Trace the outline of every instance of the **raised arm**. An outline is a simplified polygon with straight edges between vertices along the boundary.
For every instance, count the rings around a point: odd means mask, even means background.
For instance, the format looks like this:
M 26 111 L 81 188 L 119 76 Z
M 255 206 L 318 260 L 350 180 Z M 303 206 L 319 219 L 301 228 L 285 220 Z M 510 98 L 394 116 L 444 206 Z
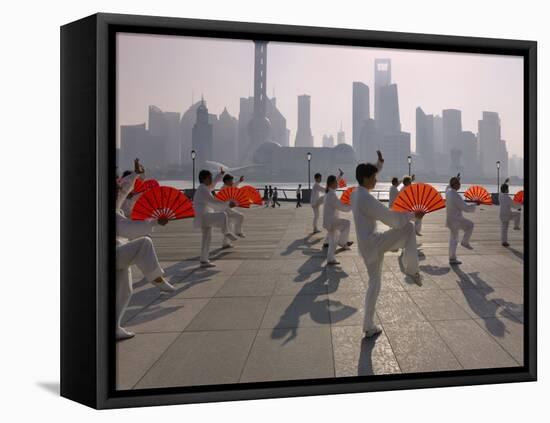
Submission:
M 476 209 L 476 204 L 467 204 L 461 196 L 460 196 L 457 192 L 455 196 L 455 203 L 456 205 L 461 211 L 469 213 L 474 212 Z
M 383 167 L 384 161 L 384 159 L 380 150 L 377 150 L 377 161 L 376 165 L 379 173 L 380 172 L 381 172 Z

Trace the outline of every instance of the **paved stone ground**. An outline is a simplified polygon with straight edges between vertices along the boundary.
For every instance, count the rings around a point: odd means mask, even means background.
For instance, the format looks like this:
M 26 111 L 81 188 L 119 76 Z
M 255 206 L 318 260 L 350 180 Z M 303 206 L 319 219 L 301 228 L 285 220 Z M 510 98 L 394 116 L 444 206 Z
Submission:
M 192 226 L 192 220 L 172 222 L 153 233 L 153 239 L 160 259 L 169 279 L 178 288 L 175 294 L 163 294 L 143 280 L 138 270 L 134 268 L 135 293 L 126 316 L 128 329 L 136 332 L 135 338 L 118 343 L 117 385 L 119 389 L 128 389 L 381 374 L 518 366 L 523 363 L 523 231 L 510 231 L 510 249 L 500 247 L 498 206 L 485 206 L 470 216 L 475 223 L 472 252 L 459 246 L 458 254 L 464 265 L 449 268 L 447 254 L 448 232 L 444 225 L 445 211 L 426 215 L 419 249 L 424 283 L 421 288 L 413 284 L 401 273 L 397 254 L 388 253 L 385 258 L 382 290 L 377 307 L 377 318 L 385 331 L 374 340 L 362 340 L 361 328 L 365 290 L 368 280 L 365 267 L 355 248 L 338 254 L 341 266 L 327 269 L 321 247 L 324 234 L 310 235 L 312 211 L 309 205 L 297 210 L 292 203 L 283 203 L 281 208 L 244 210 L 247 239 L 236 241 L 234 249 L 220 251 L 221 236 L 218 232 L 213 238 L 215 269 L 198 269 L 200 234 Z M 352 226 L 352 241 L 356 235 Z

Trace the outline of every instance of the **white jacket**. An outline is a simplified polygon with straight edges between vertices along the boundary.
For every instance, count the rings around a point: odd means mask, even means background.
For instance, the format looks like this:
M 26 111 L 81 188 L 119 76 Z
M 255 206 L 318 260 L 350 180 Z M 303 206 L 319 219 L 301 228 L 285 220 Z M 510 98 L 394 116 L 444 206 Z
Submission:
M 331 189 L 324 197 L 323 225 L 324 229 L 331 230 L 332 226 L 339 217 L 339 211 L 346 212 L 351 211 L 351 206 L 343 204 L 338 197 L 335 190 Z
M 325 190 L 321 185 L 319 182 L 315 182 L 312 188 L 311 198 L 310 202 L 312 207 L 317 208 L 315 207 L 320 207 L 324 200 L 324 194 L 323 194 Z
M 198 228 L 202 227 L 202 218 L 205 214 L 214 212 L 215 211 L 223 211 L 227 209 L 229 205 L 229 202 L 223 202 L 217 199 L 212 195 L 211 191 L 219 181 L 221 178 L 221 174 L 218 174 L 210 186 L 201 183 L 194 194 L 193 201 L 193 205 L 195 214 L 194 221 L 194 227 Z
M 397 186 L 391 185 L 389 192 L 389 207 L 391 208 L 400 191 L 398 190 Z
M 377 229 L 377 222 L 380 221 L 392 228 L 400 228 L 404 226 L 416 216 L 411 212 L 399 212 L 391 210 L 384 205 L 371 194 L 366 188 L 359 186 L 354 192 L 351 198 L 352 208 L 359 249 L 362 255 L 364 255 L 369 263 L 379 257 L 378 246 L 378 241 L 381 233 Z
M 119 184 L 119 188 L 117 193 L 116 208 L 117 211 L 121 209 L 124 202 L 129 194 L 133 191 L 134 187 L 135 180 L 139 177 L 139 174 L 133 172 L 121 179 Z
M 467 204 L 457 191 L 448 186 L 445 192 L 446 206 L 446 215 L 447 213 L 446 226 L 452 228 L 459 223 L 464 219 L 462 213 L 465 212 L 474 212 L 476 208 L 476 204 Z
M 517 203 L 513 201 L 509 194 L 503 193 L 499 193 L 499 203 L 500 207 L 499 216 L 501 221 L 506 221 L 510 220 L 511 214 L 511 207 L 521 207 L 521 203 Z
M 137 221 L 133 221 L 126 217 L 123 212 L 120 210 L 116 212 L 116 246 L 122 245 L 133 239 L 149 235 L 153 232 L 154 228 L 157 224 L 155 220 Z

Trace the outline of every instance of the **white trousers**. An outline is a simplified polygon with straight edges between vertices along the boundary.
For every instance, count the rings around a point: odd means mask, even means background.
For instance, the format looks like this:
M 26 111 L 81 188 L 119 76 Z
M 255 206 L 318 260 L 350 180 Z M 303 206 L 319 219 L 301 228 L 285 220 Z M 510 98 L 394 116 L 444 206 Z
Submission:
M 320 206 L 314 206 L 312 207 L 313 211 L 313 229 L 314 231 L 318 231 L 319 229 L 318 225 L 320 213 Z
M 363 327 L 364 332 L 374 328 L 374 319 L 377 300 L 381 289 L 384 254 L 388 251 L 400 248 L 403 248 L 403 262 L 406 274 L 413 275 L 419 272 L 417 247 L 415 229 L 413 223 L 409 222 L 404 227 L 397 229 L 391 229 L 379 235 L 377 242 L 377 257 L 373 260 L 371 256 L 367 254 L 365 250 L 360 247 L 360 252 L 367 268 L 369 279 L 365 299 L 365 307 Z
M 349 238 L 350 226 L 350 221 L 345 219 L 336 219 L 333 223 L 328 231 L 328 235 L 327 236 L 329 245 L 327 255 L 327 261 L 335 261 L 335 252 L 338 244 L 342 247 L 346 246 Z
M 415 224 L 415 230 L 417 234 L 420 233 L 421 233 L 422 227 L 422 219 L 415 219 L 414 226 Z
M 132 282 L 131 265 L 136 265 L 144 275 L 148 281 L 153 281 L 163 275 L 163 271 L 158 262 L 158 259 L 151 239 L 147 237 L 140 237 L 116 247 L 116 280 L 117 284 L 116 303 L 116 322 L 118 327 L 121 327 L 122 319 L 130 300 L 133 290 Z
M 508 234 L 509 222 L 512 221 L 514 222 L 514 228 L 519 228 L 521 216 L 521 213 L 517 211 L 512 211 L 511 210 L 509 218 L 504 220 L 503 221 L 501 217 L 501 243 L 508 242 Z
M 212 228 L 215 227 L 220 228 L 222 234 L 226 235 L 229 231 L 229 225 L 228 214 L 225 212 L 218 212 L 206 213 L 202 218 L 202 232 L 201 249 L 200 262 L 209 262 L 209 252 L 212 234 Z M 229 240 L 224 236 L 223 244 L 224 246 L 229 244 Z
M 458 243 L 459 234 L 459 230 L 463 230 L 464 233 L 462 241 L 464 243 L 469 243 L 473 230 L 474 226 L 473 222 L 465 218 L 461 218 L 461 219 L 454 222 L 448 226 L 450 231 L 449 250 L 449 259 L 456 259 L 456 251 Z
M 242 232 L 242 226 L 244 221 L 244 217 L 243 214 L 233 208 L 234 209 L 227 209 L 226 212 L 228 217 L 228 221 L 231 228 L 232 227 L 235 234 L 241 234 Z

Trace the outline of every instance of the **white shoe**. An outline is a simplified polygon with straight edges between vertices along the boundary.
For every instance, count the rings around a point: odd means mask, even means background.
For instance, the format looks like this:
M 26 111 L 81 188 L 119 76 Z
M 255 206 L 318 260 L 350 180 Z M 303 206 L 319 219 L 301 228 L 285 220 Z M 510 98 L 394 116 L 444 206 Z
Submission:
M 225 237 L 232 241 L 236 241 L 238 239 L 233 233 L 229 232 L 225 234 Z
M 417 286 L 422 286 L 422 275 L 420 273 L 416 273 L 413 275 L 409 275 L 413 280 L 415 284 L 419 285 Z
M 225 249 L 229 249 L 234 247 L 233 245 L 229 243 L 230 244 L 226 244 L 222 245 L 222 247 L 220 248 Z
M 200 264 L 200 268 L 211 268 L 216 267 L 216 265 L 210 262 L 201 262 Z
M 123 340 L 133 338 L 135 335 L 136 334 L 132 332 L 127 330 L 126 329 L 121 327 L 117 327 L 116 330 L 116 339 L 119 340 Z
M 241 232 L 242 233 L 236 234 L 236 235 L 241 238 L 246 238 L 246 235 L 245 234 Z
M 461 245 L 465 248 L 471 250 L 473 250 L 473 246 L 472 248 L 471 244 L 467 243 L 461 242 Z
M 173 292 L 177 289 L 166 280 L 164 279 L 163 278 L 162 282 L 154 282 L 154 281 L 151 283 L 161 291 L 164 292 Z
M 374 327 L 368 330 L 364 331 L 364 337 L 366 338 L 370 338 L 382 332 L 382 330 L 381 326 L 377 325 L 374 326 Z

